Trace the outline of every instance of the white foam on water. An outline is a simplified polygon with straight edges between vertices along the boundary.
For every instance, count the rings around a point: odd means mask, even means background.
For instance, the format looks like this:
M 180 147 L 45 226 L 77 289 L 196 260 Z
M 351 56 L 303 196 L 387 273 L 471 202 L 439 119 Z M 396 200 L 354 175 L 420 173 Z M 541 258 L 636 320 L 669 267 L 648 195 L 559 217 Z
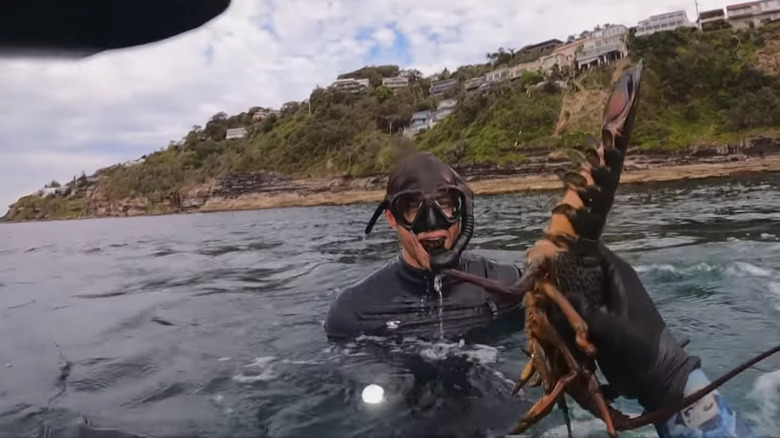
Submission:
M 273 369 L 272 362 L 277 357 L 273 356 L 256 357 L 254 361 L 244 366 L 244 368 L 260 368 L 259 374 L 252 374 L 248 375 L 241 373 L 233 376 L 233 380 L 239 383 L 252 383 L 260 381 L 269 381 L 275 379 L 277 376 Z
M 669 264 L 664 264 L 660 265 L 640 265 L 635 267 L 635 271 L 639 273 L 644 273 L 654 271 L 672 272 L 675 273 L 679 272 L 675 267 Z
M 274 356 L 265 356 L 256 358 L 255 359 L 252 363 L 250 363 L 244 366 L 246 367 L 257 367 L 261 368 L 265 367 L 272 361 L 277 358 Z
M 778 240 L 778 236 L 774 235 L 776 234 L 767 233 L 763 233 L 759 236 L 763 239 L 774 240 Z
M 775 306 L 774 306 L 776 310 L 780 311 L 780 282 L 769 282 L 768 285 L 768 290 L 769 292 L 776 300 Z
M 251 383 L 261 381 L 267 381 L 275 379 L 279 376 L 275 369 L 275 365 L 282 364 L 303 365 L 318 364 L 322 362 L 314 360 L 302 360 L 280 359 L 275 356 L 262 356 L 254 359 L 251 363 L 244 365 L 244 368 L 248 368 L 259 369 L 259 374 L 248 374 L 241 373 L 233 376 L 233 380 L 240 383 Z
M 356 342 L 367 341 L 382 343 L 388 342 L 388 345 L 392 345 L 389 350 L 396 353 L 401 352 L 411 354 L 417 354 L 426 359 L 433 361 L 443 360 L 450 356 L 463 356 L 483 365 L 496 362 L 499 350 L 495 347 L 481 344 L 466 344 L 464 339 L 460 339 L 457 343 L 444 340 L 434 342 L 413 337 L 404 337 L 401 342 L 389 341 L 388 337 L 362 335 L 355 340 Z M 357 354 L 348 349 L 344 349 L 341 354 Z M 357 347 L 353 343 L 352 347 Z M 348 343 L 346 347 L 351 346 Z
M 238 374 L 233 376 L 233 381 L 240 383 L 252 383 L 260 381 L 269 381 L 274 379 L 278 376 L 271 370 L 267 369 L 258 375 L 250 375 Z
M 502 381 L 506 383 L 509 387 L 513 389 L 516 385 L 516 383 L 512 380 L 505 376 L 501 371 L 495 370 L 494 369 L 493 374 Z
M 638 273 L 659 272 L 664 272 L 681 274 L 685 274 L 695 272 L 710 272 L 719 270 L 720 268 L 716 266 L 703 262 L 694 265 L 686 267 L 677 267 L 670 264 L 660 264 L 640 265 L 634 268 Z
M 757 412 L 752 412 L 745 414 L 758 428 L 757 432 L 759 436 L 780 436 L 780 424 L 778 421 L 778 406 L 780 406 L 780 370 L 771 372 L 760 375 L 755 381 L 751 390 L 746 397 L 754 402 L 757 407 Z
M 755 277 L 774 277 L 775 275 L 771 270 L 758 266 L 745 262 L 736 262 L 727 268 L 726 273 L 730 275 L 745 275 Z

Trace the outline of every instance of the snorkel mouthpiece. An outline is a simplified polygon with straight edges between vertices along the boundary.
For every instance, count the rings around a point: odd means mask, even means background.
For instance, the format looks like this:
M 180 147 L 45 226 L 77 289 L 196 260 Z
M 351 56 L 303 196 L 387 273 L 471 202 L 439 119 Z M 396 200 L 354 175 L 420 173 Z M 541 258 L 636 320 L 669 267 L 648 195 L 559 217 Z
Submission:
M 442 241 L 435 244 L 427 241 L 423 246 L 429 255 L 431 270 L 435 271 L 455 267 L 473 234 L 473 194 L 459 175 L 451 168 L 434 155 L 429 153 L 421 153 L 413 156 L 398 165 L 389 177 L 385 199 L 379 204 L 367 226 L 365 232 L 369 234 L 382 212 L 387 209 L 392 213 L 397 223 L 414 235 L 437 230 L 447 230 L 460 220 L 461 224 L 460 233 L 451 249 L 447 250 Z

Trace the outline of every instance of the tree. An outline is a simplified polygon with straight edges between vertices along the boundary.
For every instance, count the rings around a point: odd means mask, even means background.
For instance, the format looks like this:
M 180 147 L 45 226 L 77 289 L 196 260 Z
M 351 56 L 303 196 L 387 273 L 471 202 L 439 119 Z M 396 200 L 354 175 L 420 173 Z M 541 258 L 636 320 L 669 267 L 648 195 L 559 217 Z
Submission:
M 385 86 L 381 84 L 376 90 L 377 98 L 380 104 L 381 103 L 382 103 L 388 99 L 392 94 L 391 90 Z
M 409 70 L 404 70 L 399 73 L 400 76 L 404 76 L 408 78 L 410 84 L 414 84 L 420 81 L 423 77 L 422 73 L 419 70 L 415 69 L 407 69 Z

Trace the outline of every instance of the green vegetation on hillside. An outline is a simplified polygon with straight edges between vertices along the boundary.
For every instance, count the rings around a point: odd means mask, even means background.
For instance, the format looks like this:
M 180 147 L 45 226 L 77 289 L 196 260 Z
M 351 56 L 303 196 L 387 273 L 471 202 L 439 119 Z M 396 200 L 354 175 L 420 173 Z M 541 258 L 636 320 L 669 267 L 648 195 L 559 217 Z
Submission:
M 762 71 L 757 55 L 759 51 L 766 51 L 768 42 L 778 36 L 778 31 L 773 28 L 736 32 L 728 30 L 705 33 L 690 31 L 665 32 L 652 35 L 648 38 L 635 38 L 631 40 L 632 56 L 644 59 L 648 69 L 642 83 L 641 122 L 637 124 L 635 143 L 644 148 L 678 148 L 692 145 L 732 141 L 741 133 L 749 130 L 766 129 L 780 125 L 780 77 Z M 770 53 L 775 57 L 780 57 L 780 53 Z
M 274 171 L 299 177 L 335 175 L 361 176 L 387 171 L 399 156 L 413 150 L 431 150 L 452 163 L 498 162 L 521 162 L 531 148 L 547 148 L 562 144 L 581 145 L 587 135 L 597 135 L 601 106 L 614 76 L 615 65 L 608 65 L 577 75 L 557 69 L 546 77 L 530 71 L 517 80 L 492 85 L 485 92 L 466 94 L 462 86 L 436 97 L 429 96 L 430 80 L 414 70 L 404 71 L 397 66 L 371 66 L 343 74 L 339 78 L 369 78 L 370 86 L 366 94 L 350 94 L 326 88 L 316 88 L 306 101 L 285 103 L 277 114 L 254 122 L 254 113 L 263 109 L 256 107 L 238 115 L 216 114 L 202 127 L 197 125 L 178 142 L 173 142 L 165 149 L 149 154 L 142 164 L 101 169 L 100 195 L 105 199 L 145 197 L 154 202 L 168 199 L 183 187 L 202 183 L 229 172 Z M 780 31 L 769 27 L 744 31 L 727 30 L 701 33 L 689 28 L 629 40 L 632 60 L 644 59 L 645 67 L 639 113 L 633 143 L 643 149 L 668 150 L 700 144 L 731 142 L 748 132 L 766 131 L 780 125 L 780 76 L 762 69 L 762 60 L 780 58 L 780 48 L 773 45 L 780 37 Z M 437 78 L 457 78 L 460 83 L 504 65 L 514 65 L 528 54 L 501 49 L 486 55 L 486 62 L 443 71 Z M 444 98 L 455 98 L 460 103 L 454 112 L 431 129 L 410 140 L 401 134 L 415 111 L 434 109 Z M 382 86 L 382 79 L 400 74 L 409 77 L 409 87 L 393 90 Z M 244 126 L 249 134 L 243 139 L 225 140 L 226 130 Z M 552 83 L 564 79 L 570 87 L 562 91 Z M 70 211 L 76 204 L 58 207 Z

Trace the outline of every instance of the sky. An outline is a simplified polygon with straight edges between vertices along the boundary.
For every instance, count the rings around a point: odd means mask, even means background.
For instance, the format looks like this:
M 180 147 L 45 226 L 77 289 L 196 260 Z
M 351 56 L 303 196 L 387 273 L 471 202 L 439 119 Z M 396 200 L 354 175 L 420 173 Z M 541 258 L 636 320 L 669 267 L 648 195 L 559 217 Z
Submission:
M 0 217 L 18 197 L 34 192 L 53 179 L 64 183 L 83 172 L 89 175 L 100 168 L 127 161 L 166 147 L 171 140 L 179 140 L 195 125 L 202 125 L 220 110 L 232 116 L 255 106 L 279 108 L 284 102 L 307 99 L 313 87 L 329 85 L 339 74 L 368 65 L 391 64 L 418 69 L 426 75 L 486 60 L 486 54 L 500 47 L 516 48 L 553 38 L 562 39 L 606 22 L 633 26 L 650 15 L 684 9 L 692 21 L 696 16 L 695 1 L 659 0 L 652 2 L 636 0 L 457 0 L 235 0 L 226 12 L 200 28 L 158 43 L 100 54 L 80 60 L 0 58 Z M 699 10 L 719 8 L 731 3 L 700 0 Z

